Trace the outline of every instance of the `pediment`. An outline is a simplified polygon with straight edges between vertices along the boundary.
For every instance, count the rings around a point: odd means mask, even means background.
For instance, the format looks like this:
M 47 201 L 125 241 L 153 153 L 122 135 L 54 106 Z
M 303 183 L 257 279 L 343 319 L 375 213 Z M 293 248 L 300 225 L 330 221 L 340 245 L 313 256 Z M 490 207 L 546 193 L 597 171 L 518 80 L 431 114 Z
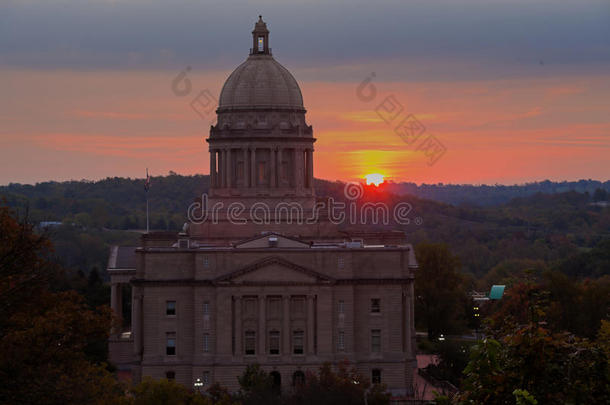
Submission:
M 280 257 L 272 256 L 250 264 L 238 270 L 222 276 L 215 280 L 216 283 L 223 284 L 258 284 L 262 285 L 293 284 L 318 284 L 322 283 L 326 284 L 334 282 L 332 278 L 302 266 L 298 265 Z
M 275 233 L 270 233 L 263 235 L 258 235 L 255 237 L 235 243 L 234 247 L 239 249 L 248 248 L 309 248 L 311 244 L 300 240 Z

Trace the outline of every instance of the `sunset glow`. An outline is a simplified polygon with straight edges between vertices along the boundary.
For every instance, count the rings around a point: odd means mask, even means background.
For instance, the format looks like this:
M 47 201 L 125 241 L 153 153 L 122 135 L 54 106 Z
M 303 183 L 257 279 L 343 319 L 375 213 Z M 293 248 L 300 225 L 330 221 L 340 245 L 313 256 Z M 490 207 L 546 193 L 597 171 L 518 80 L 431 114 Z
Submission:
M 384 176 L 381 174 L 377 173 L 373 173 L 365 176 L 366 184 L 369 185 L 373 184 L 376 186 L 378 186 L 384 182 Z
M 560 15 L 547 27 L 548 16 L 543 5 L 524 3 L 511 8 L 512 18 L 528 15 L 521 32 L 544 30 L 545 35 L 521 36 L 504 25 L 490 38 L 473 43 L 472 38 L 487 38 L 487 21 L 503 21 L 507 18 L 505 6 L 495 5 L 481 9 L 478 2 L 450 3 L 441 11 L 423 1 L 407 7 L 396 1 L 358 7 L 348 24 L 340 6 L 310 1 L 298 6 L 276 2 L 277 17 L 271 18 L 274 57 L 294 75 L 302 92 L 308 125 L 312 125 L 315 142 L 314 177 L 354 182 L 370 173 L 380 173 L 396 182 L 512 184 L 545 180 L 606 179 L 609 172 L 610 122 L 606 107 L 610 86 L 607 51 L 609 27 L 603 2 L 584 1 L 557 11 Z M 51 0 L 36 7 L 14 7 L 19 2 L 3 2 L 0 15 L 14 15 L 23 23 L 7 25 L 4 38 L 15 38 L 4 45 L 0 67 L 3 94 L 0 98 L 0 184 L 104 178 L 108 176 L 138 177 L 147 166 L 154 173 L 209 174 L 207 135 L 216 118 L 213 105 L 197 112 L 193 100 L 204 92 L 216 101 L 229 74 L 248 56 L 249 32 L 239 34 L 258 11 L 236 15 L 220 8 L 213 18 L 204 4 L 188 1 L 176 10 L 167 5 L 149 9 L 151 19 L 164 26 L 161 41 L 154 24 L 139 25 L 140 13 L 120 2 L 83 2 L 82 9 L 70 10 L 58 24 L 37 24 L 43 16 L 53 12 L 57 2 Z M 371 54 L 362 59 L 362 45 L 355 40 L 374 15 L 376 30 L 367 33 Z M 292 25 L 293 16 L 301 12 L 314 22 L 319 14 L 329 18 L 312 32 L 306 24 Z M 207 52 L 196 52 L 204 41 L 219 32 L 236 34 L 225 41 L 210 41 Z M 430 159 L 430 138 L 446 149 L 440 159 Z M 421 124 L 422 133 L 406 136 L 410 115 Z M 188 81 L 188 95 L 171 89 L 179 76 Z M 430 37 L 430 14 L 438 21 L 451 21 Z M 165 18 L 165 7 L 195 21 Z M 554 45 L 568 33 L 574 35 L 568 48 Z M 294 42 L 308 37 L 307 53 Z M 95 36 L 83 38 L 79 31 L 85 25 Z M 109 18 L 118 10 L 127 13 L 124 19 Z M 470 16 L 465 20 L 455 19 L 455 12 Z M 136 26 L 129 44 L 121 44 Z M 338 28 L 346 35 L 333 35 Z M 23 156 L 31 163 L 23 165 Z

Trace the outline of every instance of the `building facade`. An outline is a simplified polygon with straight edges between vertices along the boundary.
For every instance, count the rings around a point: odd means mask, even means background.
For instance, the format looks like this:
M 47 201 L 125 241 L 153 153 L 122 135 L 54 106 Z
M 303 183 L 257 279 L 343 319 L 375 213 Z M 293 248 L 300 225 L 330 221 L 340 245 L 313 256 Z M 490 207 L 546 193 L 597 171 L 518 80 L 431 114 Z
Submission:
M 199 379 L 204 385 L 218 382 L 235 391 L 238 387 L 237 378 L 249 363 L 257 363 L 272 374 L 277 384 L 286 389 L 303 380 L 307 370 L 315 371 L 324 363 L 347 360 L 372 381 L 385 383 L 395 395 L 407 395 L 412 391 L 413 374 L 416 369 L 413 312 L 413 282 L 417 266 L 413 250 L 401 232 L 370 233 L 361 228 L 337 224 L 315 208 L 325 200 L 315 197 L 313 178 L 314 139 L 312 127 L 306 123 L 302 95 L 295 78 L 272 57 L 267 25 L 259 18 L 252 33 L 252 48 L 246 61 L 229 76 L 220 94 L 216 125 L 211 127 L 208 140 L 210 156 L 210 187 L 208 195 L 198 200 L 199 216 L 179 233 L 163 232 L 145 234 L 139 247 L 113 247 L 108 266 L 112 288 L 112 307 L 116 314 L 122 313 L 125 285 L 131 289 L 131 325 L 114 330 L 110 339 L 110 358 L 122 372 L 129 372 L 136 382 L 144 376 L 174 379 L 190 387 Z

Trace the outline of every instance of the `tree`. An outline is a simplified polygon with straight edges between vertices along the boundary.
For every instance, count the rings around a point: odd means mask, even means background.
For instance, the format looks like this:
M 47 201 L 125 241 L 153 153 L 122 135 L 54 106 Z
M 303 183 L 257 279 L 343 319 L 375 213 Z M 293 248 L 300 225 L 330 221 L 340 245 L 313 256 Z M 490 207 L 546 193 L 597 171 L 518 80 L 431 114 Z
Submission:
M 260 365 L 256 364 L 249 364 L 243 374 L 238 377 L 240 388 L 239 398 L 244 405 L 267 404 L 280 404 L 280 397 L 277 391 L 274 387 L 274 382 L 272 377 L 266 372 L 260 368 Z
M 483 308 L 490 316 L 485 320 L 496 335 L 501 335 L 504 327 L 512 328 L 514 323 L 523 325 L 529 322 L 545 321 L 548 329 L 555 332 L 568 331 L 578 336 L 594 339 L 601 325 L 601 321 L 607 317 L 607 309 L 610 304 L 610 277 L 606 276 L 596 280 L 587 280 L 581 281 L 575 280 L 557 271 L 546 271 L 541 279 L 537 280 L 531 278 L 515 284 L 508 288 L 502 299 L 497 302 L 490 302 Z
M 304 384 L 296 387 L 295 393 L 288 403 L 293 404 L 314 404 L 319 405 L 350 404 L 357 405 L 365 403 L 365 394 L 368 405 L 378 405 L 389 404 L 390 395 L 386 390 L 386 386 L 382 384 L 371 384 L 369 380 L 360 375 L 354 367 L 349 367 L 349 362 L 342 362 L 337 365 L 337 372 L 333 371 L 330 363 L 326 363 L 321 366 L 317 374 L 311 372 L 307 373 L 306 379 Z
M 195 393 L 189 390 L 183 385 L 171 380 L 163 379 L 155 380 L 150 377 L 145 377 L 142 382 L 131 389 L 132 399 L 131 403 L 134 405 L 211 405 L 216 403 L 198 393 Z
M 515 396 L 523 403 L 578 403 L 589 404 L 610 402 L 610 376 L 607 356 L 599 346 L 565 333 L 553 333 L 533 323 L 515 328 L 499 340 L 487 339 L 475 346 L 471 352 L 471 359 L 464 371 L 465 377 L 460 400 L 464 404 L 478 403 L 493 404 L 515 403 Z
M 38 297 L 41 292 L 45 290 L 60 271 L 59 266 L 48 260 L 51 250 L 51 245 L 48 239 L 34 233 L 32 225 L 25 221 L 19 222 L 13 217 L 13 213 L 6 207 L 0 205 L 0 336 L 2 335 L 10 318 L 22 308 L 22 304 L 30 302 Z
M 416 246 L 416 255 L 419 267 L 416 275 L 415 286 L 415 299 L 416 318 L 426 326 L 428 331 L 428 338 L 432 340 L 443 334 L 458 332 L 462 330 L 465 322 L 464 315 L 465 301 L 469 300 L 463 285 L 463 279 L 457 271 L 459 264 L 457 257 L 453 256 L 445 244 L 429 244 L 423 243 Z
M 220 383 L 216 382 L 209 387 L 206 391 L 206 396 L 210 399 L 213 404 L 218 405 L 230 405 L 234 403 L 233 399 L 227 388 L 221 385 Z
M 57 265 L 50 261 L 51 245 L 45 237 L 35 234 L 31 225 L 24 221 L 18 222 L 6 207 L 0 207 L 0 311 L 0 382 L 0 403 L 75 404 L 107 404 L 120 403 L 123 392 L 123 388 L 106 369 L 105 364 L 95 360 L 94 350 L 90 347 L 91 342 L 107 339 L 111 321 L 111 313 L 107 306 L 92 310 L 81 296 L 73 291 L 55 292 L 49 287 L 60 273 Z

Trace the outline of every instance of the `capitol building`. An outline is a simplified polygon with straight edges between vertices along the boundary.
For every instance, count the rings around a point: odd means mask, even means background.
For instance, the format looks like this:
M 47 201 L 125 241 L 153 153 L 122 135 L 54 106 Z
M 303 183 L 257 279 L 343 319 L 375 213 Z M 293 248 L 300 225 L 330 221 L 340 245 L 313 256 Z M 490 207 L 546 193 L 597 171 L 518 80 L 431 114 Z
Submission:
M 121 373 L 129 374 L 135 383 L 145 376 L 173 379 L 191 388 L 198 379 L 205 385 L 217 382 L 235 391 L 239 388 L 237 378 L 249 363 L 257 363 L 274 377 L 275 384 L 286 390 L 305 380 L 307 371 L 316 371 L 325 361 L 335 364 L 346 360 L 374 383 L 384 383 L 395 396 L 411 395 L 416 371 L 413 284 L 417 265 L 413 249 L 401 231 L 370 232 L 361 227 L 338 224 L 315 210 L 325 199 L 314 194 L 314 130 L 307 122 L 301 89 L 292 74 L 273 57 L 266 23 L 260 17 L 252 32 L 252 47 L 246 60 L 233 71 L 224 84 L 219 99 L 216 123 L 209 130 L 210 187 L 205 201 L 199 200 L 202 212 L 213 214 L 207 220 L 191 221 L 179 232 L 153 232 L 143 235 L 138 247 L 116 246 L 111 249 L 108 267 L 112 288 L 111 307 L 119 315 L 125 299 L 131 302 L 131 328 L 113 330 L 109 342 L 110 358 Z M 233 221 L 231 207 L 239 206 L 245 213 L 257 206 L 269 207 L 270 217 L 263 221 Z M 297 222 L 293 215 L 316 219 Z M 132 291 L 126 298 L 123 291 Z

